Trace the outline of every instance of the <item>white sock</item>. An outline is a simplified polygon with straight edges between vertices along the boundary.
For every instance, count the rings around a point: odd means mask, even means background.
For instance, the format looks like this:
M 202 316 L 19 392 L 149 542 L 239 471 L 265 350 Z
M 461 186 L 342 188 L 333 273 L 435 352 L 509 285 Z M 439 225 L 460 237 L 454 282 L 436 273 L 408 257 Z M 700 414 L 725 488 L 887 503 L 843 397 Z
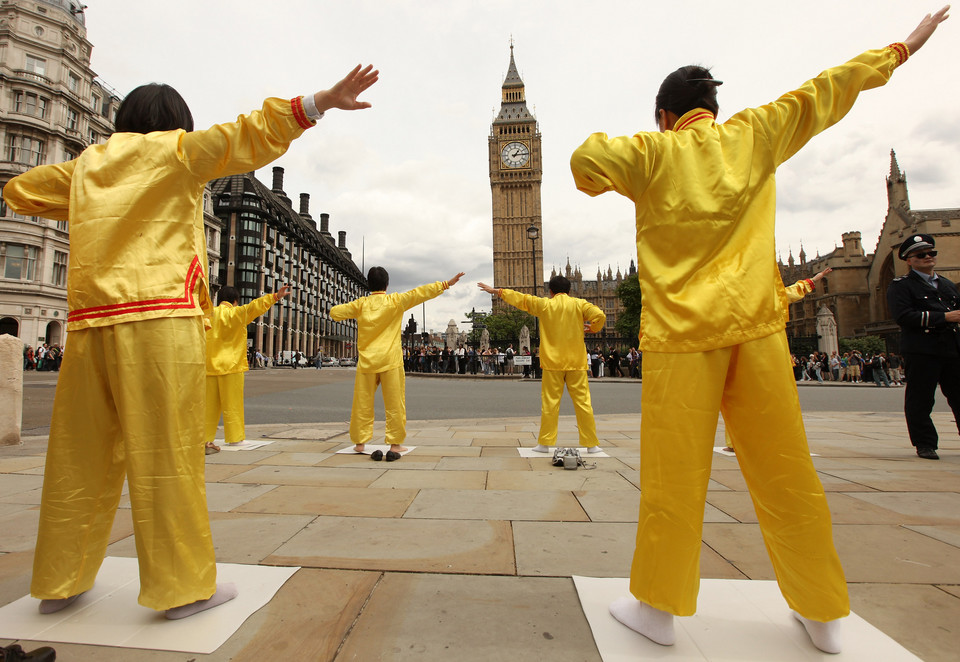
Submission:
M 546 453 L 550 452 L 550 447 L 540 444 L 539 444 L 531 450 L 535 452 L 544 453 Z
M 69 606 L 81 596 L 85 592 L 81 592 L 73 596 L 61 599 L 47 599 L 41 600 L 39 607 L 40 614 L 48 614 L 55 613 Z
M 165 610 L 165 617 L 169 620 L 176 620 L 185 618 L 199 612 L 207 610 L 220 605 L 233 599 L 239 594 L 234 583 L 226 583 L 224 584 L 217 584 L 215 594 L 206 600 L 201 600 L 185 605 Z
M 802 623 L 813 644 L 820 650 L 826 653 L 835 654 L 840 653 L 842 649 L 841 622 L 839 618 L 825 622 L 815 621 L 805 618 L 795 611 L 792 611 L 794 617 Z
M 616 620 L 658 644 L 667 646 L 675 644 L 674 618 L 672 614 L 655 608 L 632 597 L 621 597 L 610 604 L 609 610 Z
M 598 446 L 592 446 L 594 447 L 589 447 L 587 450 L 588 453 L 598 453 L 602 452 L 602 448 Z

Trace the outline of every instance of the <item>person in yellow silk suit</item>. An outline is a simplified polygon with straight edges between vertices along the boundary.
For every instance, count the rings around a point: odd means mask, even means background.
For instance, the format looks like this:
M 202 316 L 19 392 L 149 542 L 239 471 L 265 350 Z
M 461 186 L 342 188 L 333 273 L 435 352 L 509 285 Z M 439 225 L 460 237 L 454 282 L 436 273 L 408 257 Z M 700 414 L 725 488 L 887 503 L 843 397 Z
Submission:
M 464 274 L 459 273 L 449 280 L 423 285 L 407 292 L 386 294 L 390 276 L 382 266 L 369 269 L 367 278 L 370 295 L 331 308 L 330 315 L 333 320 L 358 319 L 358 358 L 349 432 L 357 452 L 362 453 L 366 443 L 372 439 L 374 418 L 374 398 L 377 387 L 381 385 L 386 421 L 385 442 L 391 446 L 386 455 L 387 462 L 399 459 L 401 453 L 407 449 L 401 445 L 406 436 L 405 381 L 401 337 L 402 316 L 405 311 L 423 302 L 436 297 L 459 281 Z M 377 461 L 383 458 L 382 451 L 374 451 L 371 457 Z
M 503 288 L 495 288 L 478 282 L 480 289 L 500 297 L 507 303 L 539 318 L 541 334 L 540 359 L 543 372 L 541 395 L 542 405 L 540 430 L 535 451 L 547 453 L 557 442 L 559 409 L 565 383 L 574 406 L 579 434 L 579 443 L 593 453 L 600 452 L 587 375 L 587 362 L 584 339 L 585 331 L 598 332 L 607 318 L 600 308 L 585 300 L 569 296 L 571 282 L 562 275 L 556 275 L 549 282 L 550 297 L 546 298 L 533 296 Z
M 168 85 L 152 84 L 134 89 L 122 102 L 116 117 L 116 132 L 105 143 L 91 145 L 74 161 L 36 167 L 5 184 L 3 196 L 17 213 L 70 222 L 71 252 L 67 285 L 69 345 L 58 380 L 47 452 L 31 594 L 41 599 L 40 611 L 47 614 L 65 608 L 92 587 L 105 554 L 124 479 L 128 481 L 140 575 L 139 603 L 176 620 L 234 598 L 236 587 L 218 583 L 205 494 L 203 437 L 205 350 L 203 314 L 209 309 L 202 201 L 206 181 L 257 169 L 276 159 L 327 110 L 369 108 L 356 97 L 377 81 L 377 71 L 359 66 L 330 89 L 290 100 L 266 99 L 262 108 L 232 122 L 194 132 L 191 112 L 180 95 Z
M 214 442 L 221 413 L 223 414 L 225 443 L 229 445 L 241 443 L 245 437 L 244 414 L 244 373 L 248 371 L 247 350 L 247 326 L 258 317 L 262 315 L 275 303 L 290 294 L 290 286 L 284 285 L 278 292 L 267 294 L 243 306 L 239 306 L 240 295 L 236 288 L 229 286 L 222 288 L 219 293 L 219 304 L 210 315 L 210 327 L 206 331 L 206 369 L 205 428 L 206 454 L 217 453 L 220 449 Z
M 661 85 L 655 105 L 659 131 L 611 139 L 601 132 L 591 136 L 572 154 L 571 167 L 577 187 L 591 196 L 614 190 L 635 202 L 639 284 L 643 293 L 640 348 L 643 354 L 641 496 L 636 549 L 631 571 L 630 596 L 612 603 L 609 611 L 622 623 L 662 645 L 675 643 L 673 617 L 696 612 L 704 503 L 710 474 L 713 442 L 719 411 L 737 440 L 737 458 L 751 494 L 780 590 L 816 646 L 827 653 L 841 650 L 840 619 L 850 613 L 844 574 L 833 544 L 829 508 L 810 457 L 785 336 L 786 295 L 774 261 L 775 171 L 811 138 L 843 118 L 862 91 L 885 84 L 896 68 L 921 46 L 946 16 L 946 8 L 924 20 L 905 42 L 864 53 L 825 72 L 769 104 L 740 111 L 722 124 L 717 122 L 717 82 L 704 67 L 686 66 L 670 74 Z
M 816 283 L 832 272 L 832 268 L 828 267 L 815 275 L 811 278 L 798 280 L 794 284 L 784 287 L 787 300 L 788 303 L 793 303 L 802 299 L 816 288 Z M 735 452 L 734 443 L 730 433 L 729 429 L 725 427 L 725 447 L 722 449 L 727 452 Z

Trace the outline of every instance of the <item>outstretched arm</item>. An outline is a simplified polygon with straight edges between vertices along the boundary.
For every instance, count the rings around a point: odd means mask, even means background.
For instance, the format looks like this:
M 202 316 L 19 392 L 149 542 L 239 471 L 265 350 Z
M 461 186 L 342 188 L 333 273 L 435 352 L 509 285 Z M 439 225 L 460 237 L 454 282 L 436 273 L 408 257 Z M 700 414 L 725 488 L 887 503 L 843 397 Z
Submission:
M 377 82 L 379 71 L 374 69 L 371 64 L 361 70 L 361 65 L 357 65 L 351 72 L 329 89 L 316 92 L 313 98 L 318 111 L 323 112 L 330 109 L 355 110 L 369 108 L 372 104 L 356 99 L 360 94 Z
M 927 14 L 917 27 L 914 30 L 903 42 L 908 48 L 911 55 L 915 53 L 923 46 L 939 25 L 949 17 L 950 4 L 933 14 Z

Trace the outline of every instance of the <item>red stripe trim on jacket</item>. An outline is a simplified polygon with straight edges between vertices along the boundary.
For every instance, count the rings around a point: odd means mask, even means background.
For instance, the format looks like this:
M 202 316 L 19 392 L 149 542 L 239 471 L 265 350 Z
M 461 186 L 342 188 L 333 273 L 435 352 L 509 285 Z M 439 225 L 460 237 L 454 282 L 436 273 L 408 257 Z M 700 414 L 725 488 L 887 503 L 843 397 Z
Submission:
M 903 64 L 910 56 L 909 49 L 904 42 L 896 42 L 889 45 L 888 47 L 894 50 L 898 58 L 898 66 Z
M 713 114 L 706 112 L 701 112 L 703 113 L 698 113 L 688 118 L 681 123 L 675 126 L 674 130 L 678 131 L 683 129 L 689 126 L 693 123 L 699 120 L 703 119 L 708 118 L 712 120 L 715 119 Z
M 299 126 L 304 129 L 310 129 L 314 124 L 307 116 L 303 104 L 302 97 L 296 97 L 291 99 L 291 106 L 293 114 Z
M 175 310 L 195 307 L 195 299 L 193 294 L 197 281 L 203 274 L 202 268 L 199 257 L 195 256 L 189 267 L 185 280 L 185 288 L 183 297 L 172 299 L 158 299 L 144 300 L 86 308 L 68 312 L 67 321 L 72 322 L 87 319 L 100 318 L 150 310 Z

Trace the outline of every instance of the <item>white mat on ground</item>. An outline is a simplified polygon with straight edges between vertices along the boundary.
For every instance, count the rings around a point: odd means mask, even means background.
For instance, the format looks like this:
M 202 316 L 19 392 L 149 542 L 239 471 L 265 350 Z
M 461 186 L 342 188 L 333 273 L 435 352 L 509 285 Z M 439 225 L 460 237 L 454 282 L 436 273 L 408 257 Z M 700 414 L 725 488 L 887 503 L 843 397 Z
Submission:
M 537 452 L 532 449 L 534 448 L 517 448 L 521 457 L 530 458 L 544 458 L 552 460 L 553 454 L 553 449 L 546 453 Z M 579 446 L 582 459 L 596 458 L 601 457 L 610 457 L 606 452 L 602 451 L 595 453 L 588 453 L 586 448 Z
M 357 453 L 352 446 L 336 451 L 339 454 L 362 454 L 369 455 L 378 450 L 382 451 L 384 454 L 390 449 L 390 445 L 366 444 L 363 453 Z M 400 455 L 402 456 L 407 454 L 416 448 L 416 446 L 406 446 L 407 450 L 401 452 Z
M 735 452 L 725 450 L 726 447 L 714 447 L 714 452 L 725 456 L 732 457 L 736 457 Z M 814 453 L 810 453 L 811 457 L 818 457 L 821 455 Z
M 268 440 L 244 440 L 235 444 L 228 444 L 220 440 L 216 440 L 215 442 L 222 450 L 229 451 L 254 450 L 275 442 Z
M 917 662 L 921 660 L 891 638 L 853 613 L 843 620 L 843 652 L 837 655 L 827 655 L 814 648 L 801 624 L 793 617 L 775 581 L 703 579 L 701 585 L 696 616 L 675 619 L 676 645 L 664 648 L 622 625 L 609 614 L 608 605 L 617 598 L 629 595 L 629 578 L 591 578 L 574 576 L 573 580 L 603 662 L 632 662 L 642 659 L 668 659 L 672 662 L 700 662 L 712 660 L 736 660 L 740 662 L 800 662 L 828 659 L 832 662 Z
M 246 619 L 270 601 L 279 589 L 299 568 L 230 564 L 217 564 L 219 583 L 234 582 L 240 594 L 234 600 L 184 619 L 173 621 L 165 620 L 163 613 L 138 605 L 137 600 L 139 589 L 137 558 L 107 557 L 102 565 L 93 589 L 79 598 L 73 605 L 56 614 L 42 615 L 38 612 L 39 601 L 28 596 L 0 608 L 0 638 L 9 639 L 56 642 L 132 648 L 166 650 L 205 654 L 212 653 L 236 632 Z

